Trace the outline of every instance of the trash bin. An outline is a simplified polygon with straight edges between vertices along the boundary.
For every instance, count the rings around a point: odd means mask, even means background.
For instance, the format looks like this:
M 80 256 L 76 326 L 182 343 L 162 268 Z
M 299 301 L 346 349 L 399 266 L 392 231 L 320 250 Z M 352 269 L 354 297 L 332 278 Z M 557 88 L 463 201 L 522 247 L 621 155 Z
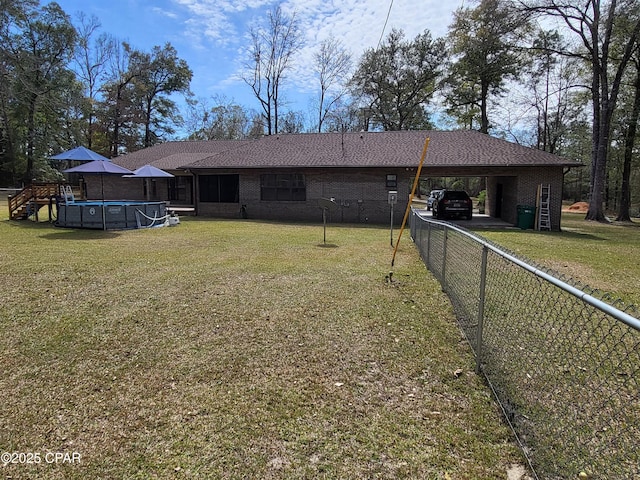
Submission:
M 522 229 L 533 229 L 535 225 L 535 218 L 536 206 L 517 205 L 517 226 Z

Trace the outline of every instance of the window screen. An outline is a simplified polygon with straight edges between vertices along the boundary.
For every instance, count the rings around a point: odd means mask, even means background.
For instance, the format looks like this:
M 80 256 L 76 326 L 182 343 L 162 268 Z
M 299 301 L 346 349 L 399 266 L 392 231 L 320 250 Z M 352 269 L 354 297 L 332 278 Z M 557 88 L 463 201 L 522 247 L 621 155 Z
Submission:
M 239 203 L 239 175 L 235 174 L 224 175 L 201 175 L 198 177 L 199 181 L 199 194 L 201 202 L 218 203 Z
M 304 175 L 292 173 L 294 174 L 265 174 L 261 175 L 261 200 L 268 201 L 306 201 L 306 188 Z

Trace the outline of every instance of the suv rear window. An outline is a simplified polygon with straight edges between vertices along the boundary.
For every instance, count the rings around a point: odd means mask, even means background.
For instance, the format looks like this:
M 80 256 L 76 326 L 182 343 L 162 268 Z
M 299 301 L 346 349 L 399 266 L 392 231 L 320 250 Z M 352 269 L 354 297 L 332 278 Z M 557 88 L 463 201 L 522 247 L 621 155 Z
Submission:
M 444 198 L 455 200 L 465 200 L 469 198 L 466 192 L 462 191 L 445 191 L 444 196 Z

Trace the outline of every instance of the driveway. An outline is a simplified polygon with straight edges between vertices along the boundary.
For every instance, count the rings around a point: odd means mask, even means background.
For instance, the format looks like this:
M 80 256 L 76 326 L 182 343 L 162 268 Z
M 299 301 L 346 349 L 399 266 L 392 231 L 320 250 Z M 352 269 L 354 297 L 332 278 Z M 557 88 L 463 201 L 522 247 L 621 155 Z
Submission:
M 474 213 L 472 220 L 462 219 L 447 219 L 446 221 L 465 228 L 470 229 L 488 228 L 497 229 L 502 229 L 517 228 L 516 226 L 498 218 L 491 217 L 487 214 L 482 214 Z M 432 212 L 426 210 L 416 210 L 419 214 L 421 216 L 428 219 L 436 219 L 432 216 Z

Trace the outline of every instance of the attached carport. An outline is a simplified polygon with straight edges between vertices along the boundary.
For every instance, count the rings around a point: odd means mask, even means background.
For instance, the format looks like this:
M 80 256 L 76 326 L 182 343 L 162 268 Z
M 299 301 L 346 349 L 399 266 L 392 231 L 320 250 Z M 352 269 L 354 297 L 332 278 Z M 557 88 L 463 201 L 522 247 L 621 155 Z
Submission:
M 550 153 L 522 146 L 476 132 L 466 131 L 466 135 L 437 137 L 435 142 L 432 136 L 429 153 L 421 175 L 422 179 L 450 177 L 478 177 L 486 179 L 486 190 L 485 213 L 492 218 L 500 219 L 514 226 L 518 224 L 518 206 L 536 207 L 539 203 L 539 188 L 543 185 L 549 188 L 549 209 L 551 230 L 560 231 L 564 174 L 571 168 L 582 166 L 580 162 L 570 161 Z
M 436 178 L 445 177 L 478 177 L 486 179 L 486 189 L 485 214 L 493 218 L 499 219 L 509 224 L 516 225 L 518 221 L 518 206 L 536 207 L 538 200 L 539 185 L 549 186 L 550 196 L 550 208 L 551 230 L 560 230 L 560 224 L 562 204 L 563 168 L 537 167 L 507 167 L 503 168 L 495 167 L 488 168 L 482 167 L 423 167 L 422 177 Z

